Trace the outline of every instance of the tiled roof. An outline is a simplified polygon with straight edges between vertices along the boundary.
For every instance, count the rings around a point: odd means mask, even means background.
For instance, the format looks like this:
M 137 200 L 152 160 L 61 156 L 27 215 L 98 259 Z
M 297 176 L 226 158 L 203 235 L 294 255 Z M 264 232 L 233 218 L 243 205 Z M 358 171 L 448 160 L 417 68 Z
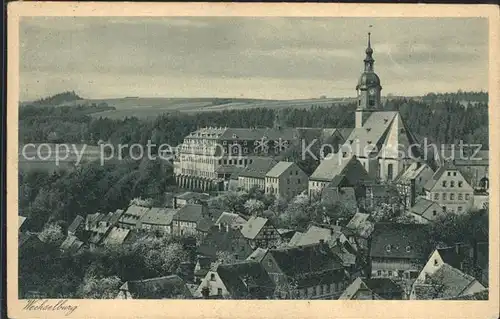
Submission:
M 267 172 L 266 177 L 272 177 L 274 178 L 279 177 L 290 167 L 295 164 L 292 162 L 279 161 L 271 170 L 270 170 Z
M 79 215 L 78 214 L 68 228 L 68 232 L 75 232 L 85 220 L 82 216 Z
M 261 248 L 259 247 L 251 254 L 247 258 L 247 260 L 250 260 L 255 261 L 260 263 L 267 253 L 268 251 L 268 249 Z
M 123 244 L 130 232 L 130 230 L 128 229 L 124 229 L 116 227 L 113 227 L 109 233 L 103 241 L 104 246 L 105 245 L 119 245 Z
M 128 207 L 128 208 L 122 215 L 119 220 L 120 222 L 128 224 L 136 224 L 146 213 L 149 209 L 150 208 L 133 205 L 132 205 Z
M 206 217 L 198 221 L 196 226 L 196 230 L 202 232 L 208 232 L 213 224 L 213 222 L 210 218 Z
M 422 164 L 418 163 L 415 162 L 410 165 L 407 170 L 403 172 L 401 176 L 398 179 L 398 181 L 403 182 L 408 182 L 416 178 L 423 171 L 428 167 L 430 167 L 426 164 Z
M 288 245 L 291 246 L 297 246 L 297 244 L 300 240 L 304 233 L 300 232 L 297 231 L 292 237 L 289 242 Z
M 229 165 L 220 165 L 216 170 L 217 173 L 222 174 L 231 174 L 231 175 L 235 174 L 237 176 L 242 169 L 243 171 L 243 168 L 237 166 Z
M 346 226 L 348 228 L 353 230 L 358 229 L 358 228 L 363 226 L 366 222 L 369 222 L 368 219 L 370 215 L 369 214 L 361 213 L 357 212 L 351 219 Z
M 84 243 L 81 241 L 75 236 L 68 236 L 63 242 L 60 246 L 60 249 L 65 252 L 71 253 L 75 253 L 82 247 Z
M 318 243 L 323 240 L 332 246 L 335 244 L 336 239 L 339 239 L 342 235 L 342 233 L 333 230 L 328 228 L 324 228 L 313 225 L 311 225 L 305 233 L 301 236 L 296 244 L 296 246 L 308 245 Z
M 352 161 L 356 161 L 355 157 L 346 157 L 334 156 L 330 158 L 323 160 L 313 173 L 310 178 L 312 180 L 318 180 L 331 181 L 338 175 L 342 174 L 347 165 Z
M 266 224 L 269 220 L 267 218 L 259 217 L 252 216 L 243 226 L 241 229 L 241 232 L 244 237 L 249 239 L 253 239 L 258 235 L 261 230 Z
M 460 268 L 460 263 L 464 261 L 469 255 L 472 249 L 469 245 L 465 245 L 457 244 L 456 246 L 440 248 L 436 249 L 444 263 L 456 268 Z
M 252 163 L 248 164 L 244 169 L 239 172 L 239 177 L 243 177 L 260 178 L 264 179 L 266 175 L 277 163 L 274 159 L 270 158 L 254 158 Z
M 370 257 L 387 258 L 419 259 L 423 260 L 426 259 L 431 249 L 426 230 L 427 230 L 427 226 L 423 224 L 382 223 L 376 223 L 373 231 L 371 235 L 372 239 L 370 253 Z
M 230 228 L 227 230 L 223 228 L 221 229 L 216 226 L 212 226 L 205 237 L 202 241 L 197 250 L 200 255 L 201 255 L 216 259 L 217 252 L 224 251 L 235 253 L 232 249 L 236 247 L 239 257 L 244 258 L 252 253 L 252 250 L 250 246 L 239 230 L 237 230 Z
M 110 225 L 115 225 L 117 223 L 124 212 L 125 211 L 121 209 L 117 209 L 112 215 L 109 221 Z
M 432 201 L 422 197 L 418 197 L 420 198 L 417 198 L 416 203 L 410 209 L 411 212 L 415 214 L 420 216 L 424 214 L 435 202 Z
M 331 252 L 331 250 L 326 245 L 318 244 L 313 244 L 296 247 L 290 247 L 274 249 L 271 249 L 267 252 L 272 255 L 278 266 L 286 276 L 295 277 L 310 273 L 320 274 L 335 270 L 343 269 L 342 260 Z
M 180 221 L 196 223 L 202 219 L 204 214 L 208 209 L 202 205 L 196 204 L 187 204 L 178 210 L 175 214 L 173 218 L 176 221 Z
M 443 264 L 440 268 L 433 273 L 427 276 L 425 282 L 422 284 L 416 284 L 415 291 L 418 299 L 427 299 L 448 298 L 459 297 L 476 279 L 447 264 Z
M 134 299 L 184 299 L 193 297 L 185 283 L 178 275 L 171 275 L 169 276 L 161 277 L 125 282 L 120 288 L 120 290 L 129 292 Z
M 278 140 L 279 138 L 290 141 L 296 138 L 298 134 L 296 128 L 283 128 L 279 129 L 275 128 L 228 128 L 222 135 L 220 138 L 222 140 L 258 140 L 265 137 L 269 140 Z
M 399 295 L 402 299 L 403 292 L 400 286 L 398 286 L 395 282 L 388 278 L 372 278 L 370 279 L 358 277 L 354 282 L 349 285 L 339 298 L 339 300 L 367 299 L 384 299 L 379 295 L 390 294 L 394 294 Z M 360 297 L 364 296 L 365 298 L 360 298 Z M 368 296 L 369 298 L 365 297 Z
M 224 285 L 227 289 L 232 298 L 253 299 L 263 299 L 272 295 L 274 291 L 274 284 L 273 282 L 265 270 L 259 262 L 246 260 L 242 262 L 231 264 L 223 264 L 218 266 L 217 273 Z
M 216 221 L 214 225 L 225 224 L 223 225 L 228 225 L 231 227 L 239 226 L 242 225 L 248 221 L 245 218 L 238 214 L 226 212 L 223 212 Z
M 146 212 L 141 219 L 142 224 L 147 224 L 167 226 L 172 224 L 173 217 L 177 211 L 176 209 L 162 208 L 153 207 Z

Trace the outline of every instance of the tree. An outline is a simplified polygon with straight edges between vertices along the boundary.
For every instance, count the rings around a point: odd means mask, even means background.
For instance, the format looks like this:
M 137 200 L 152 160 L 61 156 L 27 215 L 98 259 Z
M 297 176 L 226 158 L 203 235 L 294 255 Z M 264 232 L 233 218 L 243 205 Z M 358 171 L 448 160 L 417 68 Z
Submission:
M 255 199 L 249 199 L 245 202 L 244 206 L 246 211 L 249 215 L 260 216 L 264 210 L 265 206 L 263 202 L 259 200 Z
M 79 288 L 78 295 L 79 293 L 79 298 L 86 299 L 113 299 L 116 297 L 119 287 L 123 284 L 120 278 L 116 276 L 112 276 L 99 278 L 91 276 L 83 278 L 83 282 Z
M 46 243 L 55 245 L 60 244 L 61 244 L 65 237 L 60 226 L 56 224 L 47 224 L 39 235 L 40 240 Z

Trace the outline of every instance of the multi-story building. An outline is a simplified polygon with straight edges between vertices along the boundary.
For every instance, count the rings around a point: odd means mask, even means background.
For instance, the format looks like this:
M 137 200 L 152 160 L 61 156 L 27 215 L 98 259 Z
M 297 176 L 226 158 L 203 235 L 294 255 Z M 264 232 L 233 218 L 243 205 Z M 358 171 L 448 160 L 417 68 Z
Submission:
M 244 224 L 241 229 L 241 233 L 243 237 L 247 239 L 250 244 L 254 249 L 258 247 L 263 248 L 267 248 L 277 243 L 281 237 L 278 231 L 268 218 L 258 217 L 253 216 Z
M 279 127 L 271 128 L 214 128 L 210 127 L 200 129 L 191 133 L 186 137 L 178 149 L 177 157 L 174 163 L 174 172 L 178 184 L 185 188 L 207 190 L 224 189 L 224 183 L 235 170 L 231 168 L 242 168 L 253 162 L 253 158 L 261 156 L 270 157 L 279 155 L 288 148 L 292 141 L 298 138 L 298 133 L 296 129 L 283 128 Z
M 473 207 L 473 195 L 474 191 L 472 187 L 465 179 L 459 170 L 453 164 L 446 164 L 438 169 L 430 180 L 424 186 L 426 198 L 437 203 L 442 207 L 443 211 L 447 211 L 455 213 L 462 213 Z
M 274 159 L 270 158 L 256 158 L 253 162 L 247 165 L 243 170 L 238 173 L 238 185 L 240 189 L 248 191 L 255 186 L 263 191 L 265 190 L 265 179 L 266 175 L 277 163 Z
M 431 179 L 434 172 L 427 164 L 419 162 L 415 162 L 410 165 L 406 171 L 402 172 L 402 174 L 396 178 L 396 183 L 400 196 L 403 200 L 406 208 L 412 207 L 416 202 L 417 197 L 425 194 L 424 185 Z
M 308 186 L 308 176 L 296 163 L 281 161 L 274 166 L 265 176 L 265 193 L 273 195 L 277 198 L 288 199 L 292 198 L 306 190 Z

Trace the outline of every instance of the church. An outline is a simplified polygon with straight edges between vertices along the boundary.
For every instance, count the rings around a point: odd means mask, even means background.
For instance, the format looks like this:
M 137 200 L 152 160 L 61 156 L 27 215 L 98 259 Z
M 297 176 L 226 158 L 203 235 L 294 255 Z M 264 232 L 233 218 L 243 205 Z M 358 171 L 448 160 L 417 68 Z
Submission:
M 374 70 L 373 50 L 371 46 L 371 34 L 368 32 L 368 45 L 365 52 L 364 69 L 356 86 L 357 96 L 357 108 L 355 112 L 355 127 L 348 136 L 337 154 L 322 161 L 311 177 L 311 181 L 316 181 L 330 182 L 322 178 L 321 173 L 336 170 L 338 165 L 344 165 L 346 160 L 355 156 L 372 178 L 381 181 L 393 181 L 401 172 L 406 170 L 413 162 L 420 161 L 420 147 L 417 140 L 405 123 L 398 111 L 385 111 L 381 102 L 381 94 L 382 88 L 380 79 Z

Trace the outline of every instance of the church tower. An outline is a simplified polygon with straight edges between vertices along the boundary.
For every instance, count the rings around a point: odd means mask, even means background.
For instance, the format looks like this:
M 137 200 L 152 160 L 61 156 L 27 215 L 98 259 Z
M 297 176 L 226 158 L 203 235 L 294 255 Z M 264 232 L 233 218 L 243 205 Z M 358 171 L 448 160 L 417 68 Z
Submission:
M 364 124 L 372 112 L 381 110 L 381 100 L 380 102 L 382 88 L 380 84 L 380 79 L 374 71 L 374 60 L 372 56 L 373 50 L 371 47 L 371 33 L 368 33 L 368 46 L 366 50 L 366 56 L 364 60 L 364 71 L 360 77 L 356 87 L 357 95 L 357 105 L 355 123 L 355 128 L 361 128 Z

